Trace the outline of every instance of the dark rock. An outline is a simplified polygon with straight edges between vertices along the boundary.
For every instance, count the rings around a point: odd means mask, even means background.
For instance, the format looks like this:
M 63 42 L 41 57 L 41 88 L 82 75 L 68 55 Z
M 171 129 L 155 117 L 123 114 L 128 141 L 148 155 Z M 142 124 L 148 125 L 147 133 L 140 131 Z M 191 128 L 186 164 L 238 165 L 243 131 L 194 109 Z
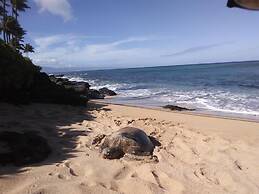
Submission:
M 113 91 L 105 87 L 100 89 L 99 88 L 99 92 L 105 96 L 113 96 L 117 95 L 116 92 Z
M 90 85 L 88 83 L 84 82 L 77 82 L 73 84 L 73 87 L 74 91 L 75 91 L 81 94 L 85 94 L 89 91 Z
M 90 87 L 90 85 L 86 82 L 81 82 L 69 81 L 69 79 L 65 78 L 55 77 L 54 75 L 50 75 L 50 80 L 58 85 L 63 86 L 64 88 L 73 90 L 78 93 L 82 95 L 86 95 L 87 94 Z
M 71 84 L 69 83 L 72 83 L 68 80 L 70 79 L 64 78 L 60 78 L 53 76 L 55 75 L 50 75 L 49 78 L 51 81 L 59 85 Z
M 52 151 L 45 138 L 42 137 L 34 132 L 27 132 L 23 133 L 11 132 L 6 131 L 0 133 L 0 143 L 6 145 L 5 147 L 7 148 L 5 152 L 0 152 L 0 164 L 3 165 L 11 165 L 20 166 L 37 163 L 42 161 L 46 159 Z
M 50 80 L 56 84 L 62 86 L 67 89 L 70 90 L 72 90 L 80 94 L 81 95 L 85 96 L 89 99 L 104 99 L 105 96 L 113 96 L 117 95 L 115 92 L 105 87 L 106 88 L 102 88 L 98 91 L 99 90 L 90 89 L 90 84 L 86 82 L 82 82 L 70 81 L 66 78 L 62 78 L 54 76 L 55 75 L 50 75 Z
M 99 90 L 90 89 L 88 92 L 87 97 L 88 95 L 89 99 L 104 99 L 105 96 L 98 91 Z
M 33 102 L 53 103 L 58 104 L 82 105 L 86 105 L 88 98 L 82 96 L 78 93 L 71 89 L 66 89 L 64 86 L 53 83 L 55 82 L 50 81 L 49 76 L 45 73 L 40 73 L 39 75 L 35 77 L 34 83 L 31 89 L 31 97 Z
M 49 75 L 49 79 L 53 82 L 56 83 L 58 79 L 58 78 L 53 75 Z
M 193 111 L 196 109 L 190 109 L 178 106 L 172 105 L 165 105 L 167 106 L 163 106 L 163 108 L 172 110 L 173 111 Z

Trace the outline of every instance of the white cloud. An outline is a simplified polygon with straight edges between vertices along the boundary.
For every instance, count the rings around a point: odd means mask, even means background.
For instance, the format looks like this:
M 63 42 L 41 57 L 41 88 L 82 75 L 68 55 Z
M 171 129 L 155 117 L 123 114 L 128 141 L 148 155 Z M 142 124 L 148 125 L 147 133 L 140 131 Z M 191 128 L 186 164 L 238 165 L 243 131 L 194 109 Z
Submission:
M 136 47 L 136 43 L 144 43 L 148 41 L 154 40 L 154 37 L 132 37 L 110 42 L 93 43 L 89 44 L 87 40 L 94 38 L 90 36 L 78 36 L 70 34 L 62 34 L 50 36 L 33 38 L 36 46 L 36 52 L 32 56 L 33 60 L 39 65 L 45 66 L 66 67 L 64 66 L 93 67 L 108 67 L 122 65 L 133 65 L 142 64 L 148 61 L 148 63 L 158 61 L 153 58 L 155 57 L 160 58 L 161 53 L 153 49 L 137 46 Z
M 60 36 L 56 35 L 52 35 L 54 36 L 42 37 L 41 37 L 34 39 L 35 44 L 39 47 L 43 49 L 46 48 L 47 48 L 52 45 L 56 43 L 62 42 L 63 40 L 63 36 L 59 35 Z
M 68 0 L 34 0 L 40 9 L 40 13 L 41 12 L 47 11 L 54 15 L 60 16 L 65 20 L 63 21 L 68 21 L 72 19 L 73 18 L 71 5 L 70 4 Z
M 131 37 L 118 40 L 108 41 L 112 37 L 85 36 L 72 34 L 60 34 L 56 35 L 33 38 L 35 45 L 35 52 L 31 56 L 33 60 L 37 65 L 54 67 L 59 68 L 67 67 L 96 69 L 107 68 L 118 68 L 131 67 L 146 66 L 169 65 L 197 63 L 203 63 L 219 61 L 229 61 L 238 60 L 235 55 L 231 55 L 230 51 L 233 46 L 227 44 L 227 48 L 222 47 L 216 52 L 209 49 L 195 52 L 188 55 L 177 55 L 173 57 L 162 57 L 167 53 L 174 51 L 176 53 L 182 50 L 182 48 L 177 48 L 172 43 L 167 40 L 162 41 L 161 37 L 154 37 L 150 36 L 142 37 Z M 166 41 L 173 46 L 167 47 L 162 44 Z M 155 41 L 159 41 L 159 46 L 155 46 Z

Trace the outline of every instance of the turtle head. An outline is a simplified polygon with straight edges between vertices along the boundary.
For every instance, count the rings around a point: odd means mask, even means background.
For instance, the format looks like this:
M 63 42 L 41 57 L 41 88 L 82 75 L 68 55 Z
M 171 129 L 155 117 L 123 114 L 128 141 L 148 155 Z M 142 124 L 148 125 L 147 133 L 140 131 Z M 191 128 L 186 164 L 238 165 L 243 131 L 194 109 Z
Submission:
M 124 153 L 121 149 L 113 147 L 114 148 L 106 148 L 102 150 L 102 154 L 103 158 L 108 159 L 118 159 L 124 156 Z

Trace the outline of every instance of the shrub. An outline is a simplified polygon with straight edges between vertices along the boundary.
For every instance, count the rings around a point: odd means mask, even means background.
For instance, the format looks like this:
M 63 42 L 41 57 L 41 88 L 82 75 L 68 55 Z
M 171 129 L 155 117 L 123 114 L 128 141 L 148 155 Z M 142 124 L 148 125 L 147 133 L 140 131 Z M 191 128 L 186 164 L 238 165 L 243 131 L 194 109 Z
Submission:
M 65 89 L 63 86 L 56 85 L 55 83 L 51 82 L 48 75 L 44 73 L 40 72 L 40 67 L 34 65 L 30 59 L 22 56 L 22 55 L 7 45 L 0 39 L 0 101 L 8 102 L 17 104 L 34 102 L 53 103 L 63 104 L 80 105 L 86 104 L 87 100 L 79 95 L 74 91 Z

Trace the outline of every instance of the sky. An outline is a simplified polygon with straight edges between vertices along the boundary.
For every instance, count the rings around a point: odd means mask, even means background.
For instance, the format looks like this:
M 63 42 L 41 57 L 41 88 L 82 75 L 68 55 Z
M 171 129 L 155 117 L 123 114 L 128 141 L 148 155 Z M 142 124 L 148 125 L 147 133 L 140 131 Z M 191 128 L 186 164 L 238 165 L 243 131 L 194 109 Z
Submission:
M 259 12 L 226 7 L 227 0 L 156 0 L 29 0 L 31 9 L 21 15 L 20 20 L 27 32 L 26 40 L 34 46 L 36 52 L 30 55 L 36 64 L 44 67 L 65 68 L 90 69 L 120 68 L 173 65 L 253 60 L 259 60 Z

